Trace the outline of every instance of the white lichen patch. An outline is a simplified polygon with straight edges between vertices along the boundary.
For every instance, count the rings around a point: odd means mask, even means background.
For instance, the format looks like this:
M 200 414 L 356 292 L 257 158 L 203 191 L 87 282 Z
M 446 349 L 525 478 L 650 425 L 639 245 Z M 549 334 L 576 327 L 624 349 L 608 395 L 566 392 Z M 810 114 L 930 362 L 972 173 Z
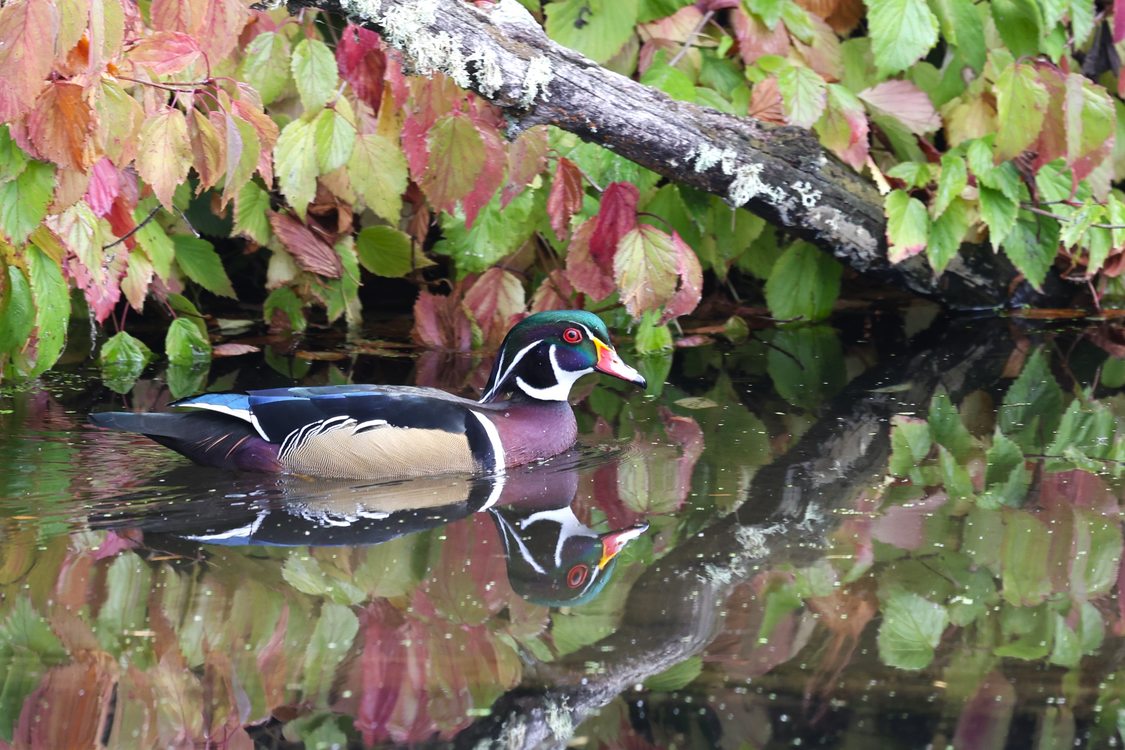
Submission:
M 772 185 L 762 179 L 763 165 L 759 163 L 742 165 L 734 168 L 733 174 L 734 178 L 728 188 L 727 196 L 730 203 L 735 206 L 744 206 L 752 199 L 763 196 L 779 208 L 785 208 L 788 200 L 786 193 L 780 186 Z
M 550 62 L 546 56 L 540 55 L 530 60 L 523 82 L 523 91 L 519 103 L 522 108 L 527 109 L 534 103 L 537 97 L 543 101 L 549 100 L 549 93 L 546 89 L 554 75 Z
M 795 181 L 791 186 L 800 196 L 801 204 L 807 208 L 812 208 L 816 206 L 822 196 L 822 192 L 814 187 L 808 181 Z
M 837 244 L 848 244 L 865 262 L 876 262 L 882 259 L 877 239 L 862 225 L 853 221 L 845 214 L 835 207 L 821 204 L 809 211 L 804 218 L 806 224 L 815 231 L 830 232 L 835 235 Z
M 721 161 L 723 155 L 723 151 L 709 144 L 701 144 L 694 153 L 689 155 L 689 160 L 695 158 L 694 170 L 698 173 L 706 172 Z
M 572 717 L 565 698 L 557 704 L 549 703 L 546 707 L 546 723 L 553 736 L 558 739 L 569 739 L 573 734 L 575 729 Z
M 468 57 L 466 62 L 475 62 L 477 66 L 476 78 L 479 92 L 487 98 L 492 98 L 499 90 L 503 83 L 503 71 L 495 54 L 491 49 L 482 48 Z

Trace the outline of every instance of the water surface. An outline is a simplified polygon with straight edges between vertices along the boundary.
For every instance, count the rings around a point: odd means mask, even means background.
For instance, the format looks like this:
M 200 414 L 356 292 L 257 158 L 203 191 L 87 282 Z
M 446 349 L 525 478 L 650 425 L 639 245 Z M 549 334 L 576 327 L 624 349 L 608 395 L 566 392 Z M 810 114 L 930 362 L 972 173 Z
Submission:
M 275 351 L 220 360 L 203 372 L 151 372 L 112 391 L 88 368 L 64 368 L 0 395 L 0 739 L 18 747 L 241 747 L 447 745 L 630 747 L 1114 747 L 1125 724 L 1120 516 L 1125 368 L 1114 331 L 1101 327 L 1054 330 L 1001 320 L 942 321 L 920 332 L 898 318 L 872 315 L 828 326 L 769 331 L 749 340 L 714 342 L 641 363 L 654 387 L 644 397 L 607 379 L 587 378 L 576 391 L 582 440 L 571 453 L 501 478 L 442 477 L 398 483 L 326 482 L 205 470 L 142 438 L 90 429 L 85 414 L 101 408 L 157 408 L 197 387 L 218 390 L 354 382 L 415 382 L 473 394 L 489 369 L 484 359 L 342 354 L 290 356 Z M 624 532 L 630 540 L 605 571 L 590 560 L 601 538 Z

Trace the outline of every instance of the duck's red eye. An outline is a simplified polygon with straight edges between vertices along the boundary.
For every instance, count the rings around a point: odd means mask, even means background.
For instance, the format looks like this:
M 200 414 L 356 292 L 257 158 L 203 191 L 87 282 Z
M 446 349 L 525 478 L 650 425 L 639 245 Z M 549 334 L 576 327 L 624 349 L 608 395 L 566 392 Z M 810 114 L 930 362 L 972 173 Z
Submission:
M 567 580 L 568 587 L 573 588 L 577 588 L 583 584 L 586 579 L 589 570 L 587 565 L 583 564 L 577 564 L 568 571 Z
M 582 341 L 582 333 L 576 328 L 566 328 L 562 335 L 564 341 L 569 344 L 576 344 Z

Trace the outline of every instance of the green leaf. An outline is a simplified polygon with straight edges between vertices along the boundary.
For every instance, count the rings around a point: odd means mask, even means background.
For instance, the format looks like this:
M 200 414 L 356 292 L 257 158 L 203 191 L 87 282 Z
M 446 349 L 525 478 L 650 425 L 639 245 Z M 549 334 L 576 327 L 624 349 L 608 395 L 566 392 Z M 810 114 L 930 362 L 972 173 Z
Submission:
M 873 55 L 882 77 L 907 69 L 929 51 L 938 41 L 938 24 L 937 19 L 924 0 L 866 0 L 868 19 Z
M 778 330 L 770 341 L 772 346 L 767 356 L 767 370 L 777 392 L 789 403 L 801 408 L 813 409 L 842 389 L 846 382 L 846 377 L 842 351 L 839 338 L 834 330 L 823 325 L 806 327 L 788 327 Z
M 35 323 L 36 312 L 30 284 L 20 269 L 14 265 L 6 267 L 7 279 L 6 291 L 0 299 L 0 355 L 17 350 L 27 344 Z
M 171 266 L 175 253 L 175 248 L 174 244 L 163 228 L 155 218 L 146 221 L 154 208 L 158 205 L 154 197 L 140 203 L 134 213 L 134 219 L 140 227 L 134 235 L 142 249 L 149 259 L 156 274 L 162 279 L 168 279 L 171 274 Z M 143 221 L 144 225 L 140 226 Z
M 55 190 L 55 165 L 44 162 L 29 161 L 23 170 L 12 179 L 3 181 L 7 175 L 0 174 L 0 227 L 13 243 L 20 244 L 27 240 L 27 236 L 43 221 Z
M 885 205 L 887 220 L 887 240 L 889 244 L 888 256 L 893 263 L 897 263 L 921 252 L 926 248 L 930 229 L 930 220 L 924 204 L 903 190 L 893 190 L 886 198 Z
M 643 686 L 648 690 L 656 692 L 669 692 L 683 689 L 701 674 L 703 665 L 701 656 L 692 656 L 657 674 L 646 678 Z
M 191 301 L 182 295 L 173 293 L 167 295 L 167 303 L 176 318 L 183 318 L 192 323 L 203 337 L 206 338 L 208 334 L 207 324 L 203 316 Z
M 1070 12 L 1071 28 L 1074 38 L 1073 42 L 1076 49 L 1085 47 L 1087 41 L 1094 30 L 1095 10 L 1094 0 L 1071 0 L 1068 4 Z
M 306 111 L 315 111 L 321 109 L 334 94 L 339 83 L 335 57 L 327 45 L 316 39 L 306 38 L 298 42 L 292 53 L 291 68 L 294 80 L 303 105 Z
M 397 145 L 386 138 L 375 134 L 364 134 L 357 137 L 348 165 L 348 172 L 353 187 L 365 203 L 375 214 L 391 223 L 398 223 L 402 207 L 402 195 L 406 189 L 408 180 L 407 165 L 404 155 Z
M 172 237 L 175 248 L 176 263 L 186 276 L 214 294 L 233 299 L 237 298 L 219 257 L 210 242 L 201 238 L 188 235 L 176 235 Z
M 444 237 L 435 244 L 433 252 L 454 258 L 459 278 L 469 273 L 486 271 L 499 260 L 516 251 L 534 232 L 540 215 L 536 212 L 537 196 L 538 191 L 525 190 L 501 211 L 499 190 L 478 214 L 471 229 L 466 229 L 463 217 L 444 213 L 440 220 Z
M 356 127 L 334 109 L 324 109 L 314 121 L 317 163 L 322 173 L 330 172 L 346 164 L 352 155 L 356 138 Z
M 293 290 L 288 287 L 281 287 L 272 291 L 267 297 L 263 305 L 263 318 L 272 326 L 276 326 L 284 317 L 284 322 L 280 326 L 298 333 L 305 330 L 307 322 L 303 312 L 304 305 Z
M 964 55 L 964 61 L 978 73 L 985 64 L 987 51 L 982 20 L 972 0 L 932 0 L 931 8 L 935 10 L 940 22 L 942 34 L 946 41 Z M 958 65 L 954 68 L 959 72 L 962 66 Z
M 338 603 L 348 605 L 358 604 L 365 600 L 367 593 L 342 577 L 326 571 L 312 555 L 306 552 L 290 552 L 281 569 L 282 577 L 292 586 L 303 593 L 325 598 Z
M 998 431 L 994 436 L 993 443 L 986 454 L 985 491 L 978 502 L 983 507 L 995 509 L 1001 505 L 1020 508 L 1026 501 L 1030 478 L 1023 454 L 1018 445 Z
M 281 131 L 276 147 L 274 156 L 278 182 L 282 193 L 303 221 L 308 207 L 316 192 L 316 179 L 318 175 L 316 140 L 316 131 L 312 124 L 302 119 L 294 119 Z
M 1043 25 L 1042 13 L 1037 0 L 992 0 L 990 5 L 995 26 L 1008 50 L 1016 57 L 1032 57 L 1038 54 L 1040 36 Z
M 303 669 L 304 697 L 315 705 L 325 705 L 336 674 L 336 669 L 347 654 L 358 631 L 359 623 L 355 614 L 345 605 L 325 602 L 321 609 L 321 613 L 305 651 Z
M 801 319 L 807 321 L 816 321 L 826 318 L 831 312 L 839 292 L 842 267 L 834 258 L 807 242 L 799 241 L 792 244 L 773 265 L 766 286 L 766 302 L 773 316 L 784 320 Z
M 941 274 L 957 254 L 970 225 L 970 215 L 968 203 L 960 198 L 956 198 L 931 225 L 929 241 L 927 245 L 927 256 L 935 274 Z
M 288 83 L 291 62 L 289 42 L 282 34 L 275 32 L 264 32 L 255 37 L 245 49 L 245 56 L 242 63 L 242 78 L 256 89 L 261 97 L 263 105 L 268 105 L 283 93 Z
M 929 165 L 921 162 L 907 161 L 896 165 L 887 171 L 886 176 L 904 181 L 908 188 L 916 188 L 925 187 L 932 179 Z
M 998 127 L 995 143 L 997 159 L 1011 159 L 1018 155 L 1037 140 L 1044 121 L 1047 107 L 1050 98 L 1046 88 L 1040 81 L 1037 69 L 1032 64 L 1016 63 L 1005 68 L 996 82 L 994 89 L 997 103 Z
M 777 87 L 782 98 L 783 110 L 791 125 L 808 128 L 819 120 L 825 109 L 827 101 L 827 84 L 822 76 L 810 68 L 796 64 L 790 64 L 783 68 L 777 76 Z
M 663 352 L 669 352 L 675 347 L 672 334 L 667 325 L 659 324 L 659 310 L 650 310 L 643 314 L 634 336 L 634 350 L 642 356 L 657 354 Z
M 981 218 L 989 229 L 989 238 L 994 250 L 998 249 L 1011 232 L 1015 226 L 1018 213 L 1018 202 L 1014 199 L 1005 196 L 1001 191 L 983 185 L 979 186 L 979 199 Z
M 407 275 L 415 270 L 436 265 L 420 251 L 415 251 L 410 237 L 402 231 L 386 226 L 371 226 L 362 230 L 356 240 L 356 250 L 361 264 L 369 271 L 377 275 L 392 278 L 399 278 Z
M 268 212 L 270 208 L 270 198 L 268 193 L 252 181 L 248 181 L 239 191 L 235 201 L 234 221 L 232 231 L 254 241 L 260 245 L 265 245 L 269 242 L 271 231 L 268 219 Z
M 1042 349 L 1036 349 L 1026 361 L 1019 375 L 1009 388 L 999 410 L 997 423 L 1000 430 L 1029 452 L 1041 452 L 1046 442 L 1056 431 L 1063 408 L 1063 393 L 1051 372 L 1047 358 Z
M 71 309 L 69 287 L 60 267 L 47 253 L 36 245 L 28 245 L 25 256 L 30 274 L 30 286 L 36 310 L 34 331 L 32 335 L 35 346 L 13 357 L 13 362 L 20 373 L 27 377 L 35 377 L 50 368 L 58 359 L 64 349 Z M 28 359 L 28 355 L 34 355 L 34 359 Z
M 165 338 L 165 351 L 168 361 L 173 364 L 188 367 L 211 360 L 211 346 L 209 340 L 201 334 L 196 324 L 186 318 L 180 317 L 172 321 Z
M 882 621 L 878 630 L 877 642 L 880 659 L 889 666 L 907 670 L 919 670 L 929 665 L 934 656 L 934 651 L 948 622 L 948 615 L 945 608 L 915 593 L 898 590 L 892 593 L 882 605 Z
M 1053 264 L 1058 251 L 1059 225 L 1058 220 L 1038 214 L 1021 216 L 1003 242 L 1003 250 L 1014 265 L 1036 289 L 1040 288 L 1049 270 Z
M 170 363 L 165 370 L 165 380 L 173 399 L 181 399 L 201 392 L 206 388 L 210 365 L 210 361 L 202 361 L 191 365 Z
M 668 65 L 663 54 L 658 53 L 658 57 L 641 76 L 640 82 L 645 85 L 651 86 L 663 91 L 673 98 L 684 101 L 692 102 L 696 100 L 696 88 L 691 78 L 679 68 Z
M 933 443 L 929 425 L 925 421 L 914 418 L 897 415 L 892 420 L 891 446 L 892 450 L 888 471 L 898 476 L 910 478 L 915 475 L 915 471 L 929 453 Z
M 927 421 L 934 439 L 937 443 L 947 448 L 957 460 L 962 461 L 966 459 L 974 444 L 971 435 L 962 422 L 959 413 L 944 390 L 940 390 L 932 397 Z
M 942 155 L 941 162 L 941 172 L 938 182 L 938 186 L 931 209 L 931 215 L 936 218 L 941 216 L 955 198 L 958 198 L 967 186 L 968 182 L 967 168 L 964 159 L 957 154 L 947 153 Z
M 638 15 L 638 0 L 560 0 L 546 6 L 546 31 L 551 38 L 560 44 L 580 52 L 598 63 L 604 64 L 609 61 L 633 34 Z
M 29 161 L 24 169 L 15 178 L 4 181 L 0 174 L 0 227 L 13 243 L 22 244 L 28 236 L 44 219 L 47 207 L 52 197 L 55 185 L 55 170 L 54 165 L 38 161 Z
M 1026 607 L 1039 604 L 1051 593 L 1052 589 L 1048 567 L 1050 558 L 1046 553 L 1051 547 L 1051 533 L 1044 523 L 1028 512 L 1016 512 L 1006 517 L 1002 543 L 1002 561 L 1003 565 L 1002 592 L 1003 598 L 1012 605 Z
M 966 467 L 959 462 L 948 449 L 943 446 L 939 446 L 939 469 L 941 473 L 941 480 L 948 495 L 955 500 L 971 500 L 975 495 L 971 477 Z
M 0 183 L 14 178 L 20 175 L 30 160 L 30 158 L 11 137 L 8 125 L 0 125 Z
M 103 344 L 99 356 L 103 379 L 108 387 L 118 393 L 127 393 L 152 358 L 152 352 L 145 344 L 124 331 L 120 331 Z

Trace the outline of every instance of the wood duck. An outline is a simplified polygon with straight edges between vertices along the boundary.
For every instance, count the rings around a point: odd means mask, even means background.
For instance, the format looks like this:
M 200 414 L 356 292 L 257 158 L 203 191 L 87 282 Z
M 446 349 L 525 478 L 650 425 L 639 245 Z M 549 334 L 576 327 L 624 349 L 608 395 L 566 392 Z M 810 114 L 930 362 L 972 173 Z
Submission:
M 144 413 L 106 412 L 89 415 L 95 426 L 143 434 L 203 465 L 267 472 L 291 472 L 315 477 L 395 479 L 449 472 L 491 473 L 559 454 L 574 444 L 578 432 L 568 397 L 574 382 L 595 370 L 644 387 L 646 379 L 620 359 L 601 320 L 590 312 L 570 310 L 535 313 L 514 326 L 503 342 L 481 400 L 472 401 L 431 388 L 373 385 L 276 388 L 245 393 L 204 394 L 172 404 L 187 412 Z

